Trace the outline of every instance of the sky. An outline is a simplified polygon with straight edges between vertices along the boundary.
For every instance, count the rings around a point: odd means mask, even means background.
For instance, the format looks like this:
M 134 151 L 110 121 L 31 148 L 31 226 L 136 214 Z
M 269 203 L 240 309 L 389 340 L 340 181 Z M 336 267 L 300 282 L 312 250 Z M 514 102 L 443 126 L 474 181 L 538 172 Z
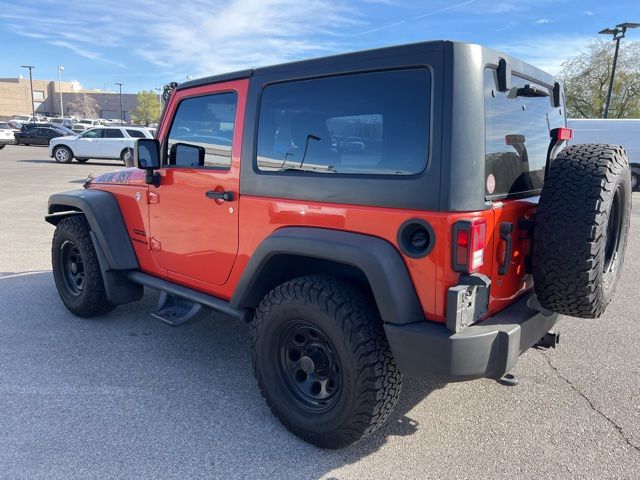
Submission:
M 29 74 L 20 65 L 35 65 L 34 79 L 57 79 L 57 66 L 63 65 L 63 81 L 77 81 L 85 88 L 116 90 L 115 82 L 124 82 L 123 93 L 130 93 L 157 88 L 171 81 L 183 82 L 188 79 L 236 70 L 377 47 L 429 40 L 444 39 L 474 42 L 504 51 L 552 73 L 558 73 L 563 61 L 581 52 L 589 41 L 596 38 L 599 30 L 624 22 L 640 22 L 640 0 L 546 0 L 524 1 L 499 0 L 407 1 L 385 0 L 195 0 L 59 1 L 0 0 L 0 78 Z M 628 31 L 626 41 L 640 41 L 640 29 Z

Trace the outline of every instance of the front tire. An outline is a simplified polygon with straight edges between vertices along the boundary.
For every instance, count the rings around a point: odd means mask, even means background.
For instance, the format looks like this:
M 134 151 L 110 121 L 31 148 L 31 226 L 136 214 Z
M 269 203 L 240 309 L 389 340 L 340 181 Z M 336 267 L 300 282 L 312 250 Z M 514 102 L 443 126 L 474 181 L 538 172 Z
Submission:
M 86 219 L 83 215 L 76 214 L 62 219 L 58 224 L 55 231 L 52 244 L 52 261 L 54 280 L 60 296 L 66 307 L 75 315 L 85 318 L 102 315 L 112 310 L 116 307 L 107 300 L 102 274 L 90 234 L 90 228 Z
M 54 148 L 53 154 L 56 162 L 61 163 L 70 163 L 73 158 L 73 153 L 68 147 L 64 146 L 59 146 Z
M 640 191 L 640 175 L 636 174 L 637 173 L 632 173 L 631 176 L 631 183 L 632 191 Z
M 343 448 L 370 434 L 384 423 L 395 406 L 399 397 L 402 378 L 388 345 L 376 306 L 370 295 L 353 285 L 340 279 L 327 276 L 305 276 L 287 282 L 275 288 L 260 303 L 252 324 L 251 348 L 254 371 L 261 392 L 271 410 L 287 429 L 306 441 L 322 448 Z
M 90 159 L 86 158 L 76 158 L 76 161 L 79 163 L 85 163 Z

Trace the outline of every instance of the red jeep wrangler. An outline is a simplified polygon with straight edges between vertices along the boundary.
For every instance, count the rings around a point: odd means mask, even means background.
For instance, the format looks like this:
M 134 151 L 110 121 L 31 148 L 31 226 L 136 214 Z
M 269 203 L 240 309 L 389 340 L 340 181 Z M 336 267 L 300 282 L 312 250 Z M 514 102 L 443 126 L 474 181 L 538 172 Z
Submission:
M 399 398 L 402 375 L 451 381 L 503 377 L 530 346 L 554 346 L 557 313 L 588 318 L 600 316 L 613 296 L 626 246 L 631 200 L 630 168 L 623 148 L 611 145 L 565 145 L 572 132 L 566 128 L 563 89 L 551 76 L 516 59 L 478 45 L 433 41 L 248 70 L 171 85 L 165 92 L 166 105 L 156 139 L 139 139 L 134 153 L 138 166 L 88 179 L 84 189 L 50 196 L 47 221 L 56 226 L 52 249 L 53 275 L 61 297 L 68 310 L 81 317 L 101 316 L 119 305 L 141 299 L 144 285 L 162 292 L 153 316 L 173 326 L 193 321 L 212 311 L 252 323 L 251 349 L 257 384 L 274 414 L 294 433 L 319 447 L 344 447 L 377 429 L 386 419 Z

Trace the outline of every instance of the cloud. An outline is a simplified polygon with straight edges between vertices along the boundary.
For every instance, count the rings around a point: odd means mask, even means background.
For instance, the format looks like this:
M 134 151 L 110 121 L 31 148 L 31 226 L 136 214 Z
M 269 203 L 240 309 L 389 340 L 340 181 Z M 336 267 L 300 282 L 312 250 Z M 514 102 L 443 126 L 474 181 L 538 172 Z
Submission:
M 557 35 L 532 36 L 526 37 L 520 40 L 503 44 L 497 44 L 492 46 L 493 48 L 515 56 L 547 72 L 555 75 L 561 70 L 562 64 L 568 59 L 577 55 L 583 51 L 589 42 L 593 40 L 593 36 L 565 35 Z
M 594 16 L 594 13 L 593 12 L 589 10 L 586 10 L 582 12 L 583 15 L 590 16 Z
M 374 33 L 386 29 L 398 26 L 424 18 L 442 13 L 468 5 L 475 2 L 477 0 L 466 0 L 466 1 L 431 11 L 417 15 L 401 19 L 388 23 L 369 29 L 354 34 L 346 35 L 350 37 L 366 35 L 372 33 Z
M 546 18 L 542 18 L 537 20 L 533 23 L 538 24 L 547 24 L 552 23 L 552 20 Z
M 34 36 L 29 32 L 38 32 L 42 39 L 55 46 L 67 49 L 85 58 L 121 65 L 121 59 L 113 57 L 111 51 L 127 51 L 161 68 L 196 76 L 276 63 L 337 52 L 344 48 L 338 38 L 341 30 L 363 24 L 361 14 L 346 0 L 196 0 L 184 5 L 177 4 L 172 0 L 135 0 L 125 3 L 114 0 L 103 0 L 99 2 L 79 2 L 50 9 L 46 16 L 42 16 L 37 2 L 22 1 L 8 14 L 0 14 L 0 19 L 13 17 L 13 32 L 25 36 Z

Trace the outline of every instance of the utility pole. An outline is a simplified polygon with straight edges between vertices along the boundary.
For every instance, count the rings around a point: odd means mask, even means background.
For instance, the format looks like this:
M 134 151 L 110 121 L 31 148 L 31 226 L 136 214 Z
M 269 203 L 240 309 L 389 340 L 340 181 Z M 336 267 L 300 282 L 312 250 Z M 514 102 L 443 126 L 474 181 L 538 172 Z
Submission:
M 63 97 L 62 92 L 61 76 L 61 72 L 65 70 L 63 66 L 58 66 L 59 86 L 60 106 L 61 118 L 64 118 Z
M 119 95 L 120 111 L 120 115 L 121 125 L 122 127 L 124 123 L 123 121 L 123 117 L 122 98 L 122 87 L 123 83 L 116 82 L 115 84 L 119 86 Z
M 32 71 L 35 67 L 36 66 L 26 65 L 22 65 L 21 68 L 27 68 L 29 71 L 30 87 L 31 97 L 32 111 L 33 119 L 34 123 L 36 121 L 35 112 L 35 108 L 33 92 Z
M 611 74 L 609 86 L 606 100 L 603 118 L 608 118 L 610 103 L 614 81 L 615 72 L 617 64 L 617 60 L 619 51 L 620 40 L 625 37 L 626 30 L 640 27 L 640 23 L 632 23 L 628 22 L 619 24 L 614 28 L 607 28 L 600 31 L 599 34 L 613 35 L 613 40 L 616 42 Z

